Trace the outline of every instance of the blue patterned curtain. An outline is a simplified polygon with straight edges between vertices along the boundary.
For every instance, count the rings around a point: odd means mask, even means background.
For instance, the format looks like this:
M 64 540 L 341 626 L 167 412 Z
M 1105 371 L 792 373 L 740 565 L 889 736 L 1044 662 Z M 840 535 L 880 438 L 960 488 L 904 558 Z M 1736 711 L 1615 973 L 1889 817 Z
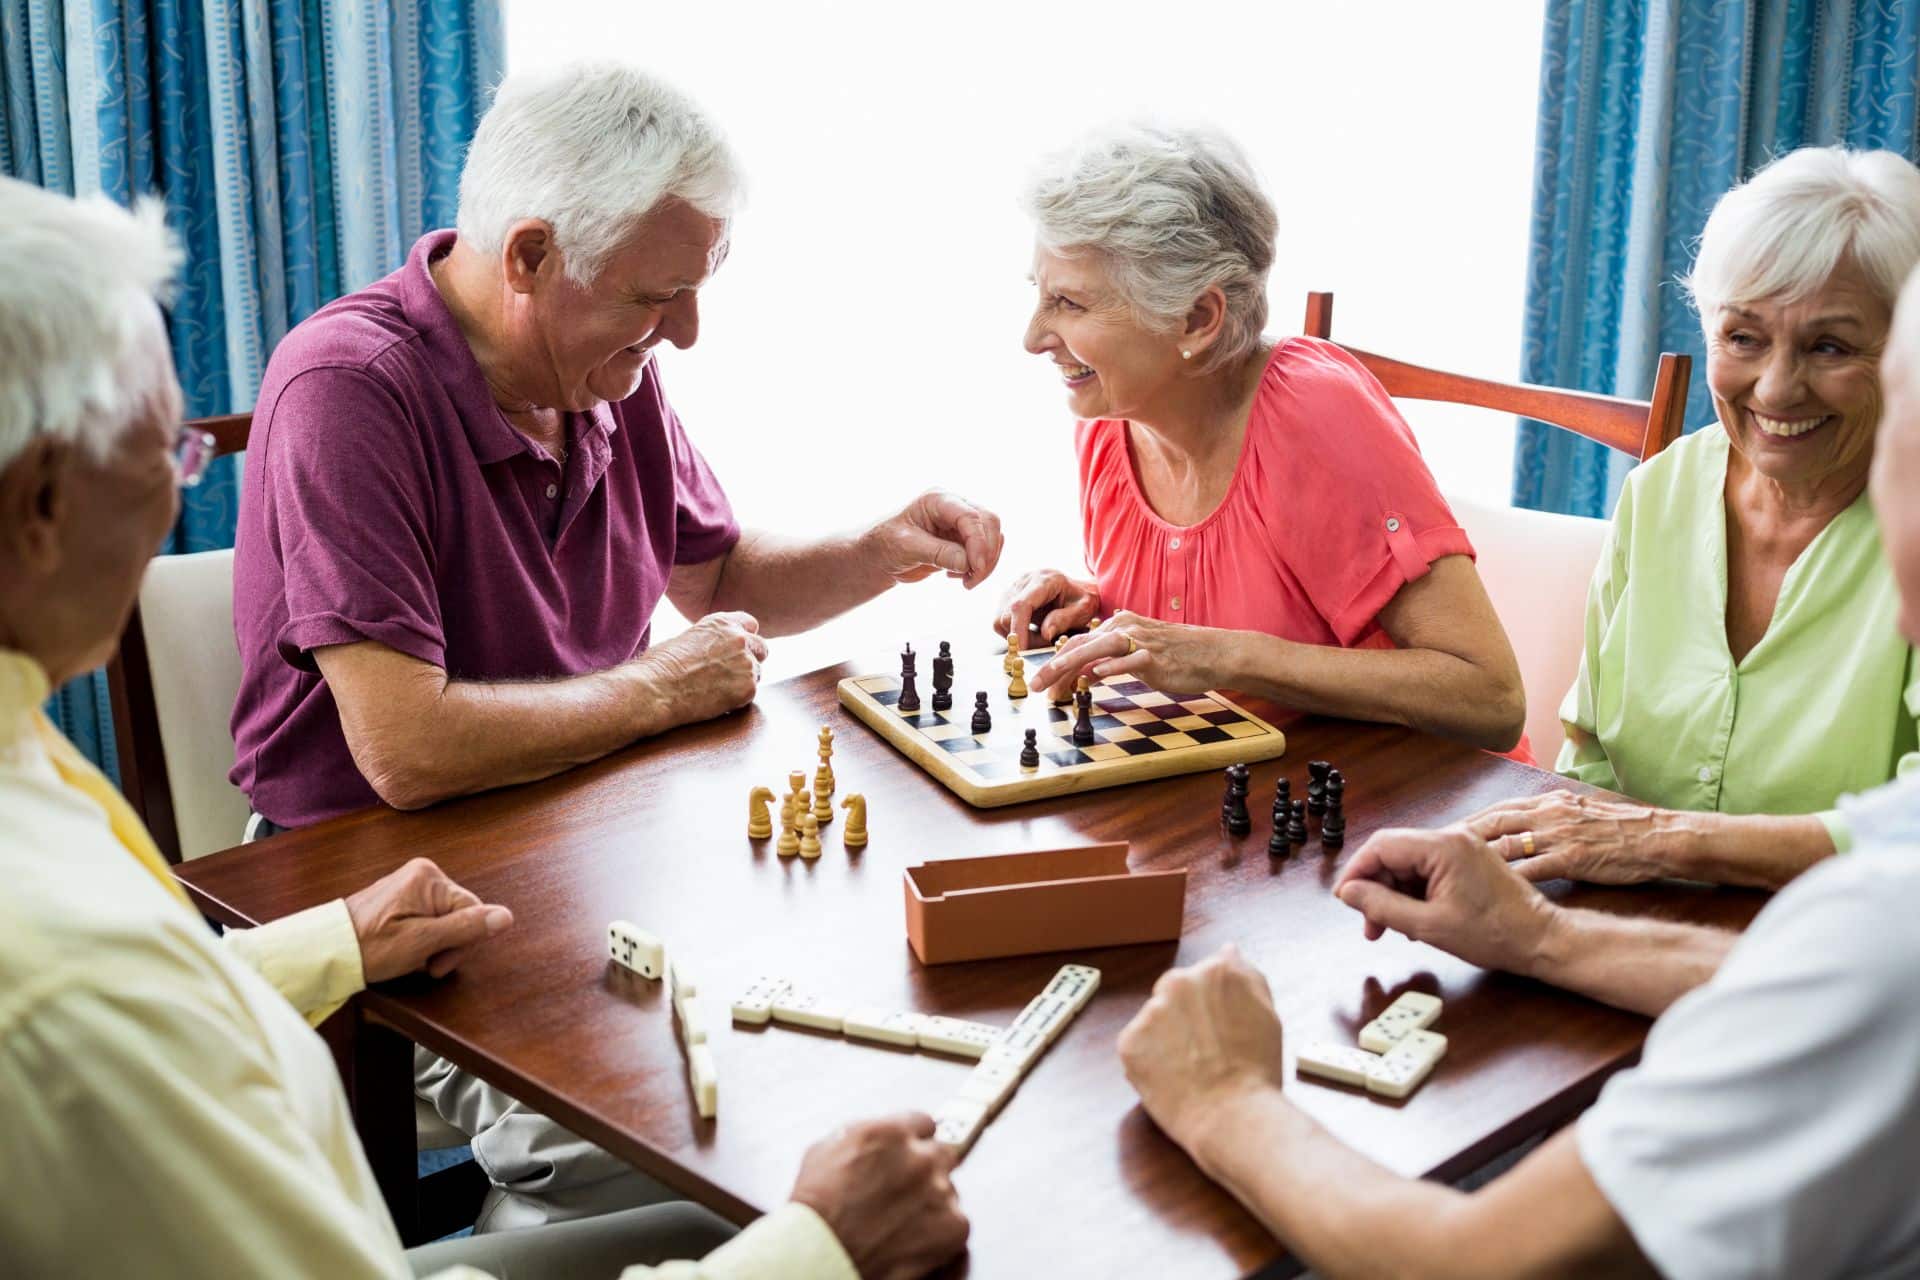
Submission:
M 267 356 L 287 330 L 325 302 L 391 272 L 422 230 L 452 224 L 463 152 L 503 66 L 499 0 L 0 0 L 0 169 L 70 195 L 103 192 L 124 203 L 141 194 L 161 195 L 188 259 L 168 325 L 189 418 L 251 409 Z M 237 460 L 224 460 L 189 494 L 168 551 L 231 546 L 237 498 Z M 50 709 L 72 739 L 113 770 L 111 726 L 104 679 L 97 673 L 61 689 Z
M 1773 157 L 1806 144 L 1890 149 L 1920 160 L 1916 123 L 1916 78 L 1920 76 L 1920 0 L 1549 0 L 1543 53 L 1523 363 L 1526 380 L 1636 397 L 1649 395 L 1660 351 L 1691 352 L 1695 367 L 1687 420 L 1690 429 L 1712 420 L 1700 326 L 1675 280 L 1690 266 L 1691 247 L 1718 197 Z M 1521 425 L 1513 491 L 1517 505 L 1589 515 L 1606 515 L 1633 460 L 1557 429 L 1528 421 Z

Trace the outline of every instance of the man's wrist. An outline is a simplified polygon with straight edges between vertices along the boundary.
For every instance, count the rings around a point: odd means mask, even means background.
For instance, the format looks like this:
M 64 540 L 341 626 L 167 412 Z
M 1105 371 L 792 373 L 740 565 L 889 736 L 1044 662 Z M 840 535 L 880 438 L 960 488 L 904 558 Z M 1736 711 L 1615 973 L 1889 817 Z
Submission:
M 624 685 L 624 699 L 629 709 L 628 722 L 634 739 L 648 737 L 673 727 L 676 723 L 670 677 L 665 663 L 650 651 L 639 655 L 616 670 Z
M 1277 1084 L 1250 1085 L 1228 1092 L 1197 1108 L 1198 1118 L 1182 1144 L 1196 1163 L 1211 1179 L 1230 1184 L 1240 1162 L 1251 1154 L 1257 1160 L 1273 1158 L 1267 1143 L 1252 1140 L 1254 1134 L 1264 1131 L 1276 1116 L 1299 1115 Z
M 1537 905 L 1537 921 L 1530 946 L 1526 954 L 1507 967 L 1514 973 L 1553 985 L 1558 985 L 1578 944 L 1577 923 L 1571 911 L 1548 899 L 1540 898 Z

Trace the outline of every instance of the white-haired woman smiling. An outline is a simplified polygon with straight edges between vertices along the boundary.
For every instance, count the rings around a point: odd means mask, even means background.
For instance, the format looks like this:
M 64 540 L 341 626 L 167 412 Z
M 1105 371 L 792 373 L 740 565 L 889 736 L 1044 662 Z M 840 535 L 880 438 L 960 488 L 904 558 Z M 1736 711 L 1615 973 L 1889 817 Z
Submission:
M 1776 886 L 1849 843 L 1835 800 L 1916 768 L 1915 652 L 1897 631 L 1897 597 L 1866 492 L 1882 398 L 1878 366 L 1899 288 L 1920 259 L 1920 170 L 1896 154 L 1810 147 L 1780 158 L 1720 200 L 1706 225 L 1688 283 L 1706 331 L 1707 377 L 1718 418 L 1630 475 L 1590 590 L 1583 665 L 1560 713 L 1569 731 L 1559 770 L 1647 803 L 1632 805 L 1558 795 L 1493 807 L 1471 823 L 1536 880 L 1563 876 L 1621 882 L 1665 876 Z
M 1033 272 L 1040 296 L 1025 346 L 1059 365 L 1076 417 L 1085 553 L 1092 582 L 1050 568 L 1025 574 L 1004 600 L 997 626 L 1025 638 L 1036 617 L 1045 643 L 1101 614 L 1109 620 L 1097 633 L 1069 640 L 1035 676 L 1033 688 L 1126 671 L 1162 689 L 1239 688 L 1301 710 L 1410 725 L 1498 751 L 1516 746 L 1525 712 L 1516 660 L 1472 564 L 1472 548 L 1435 484 L 1406 425 L 1375 378 L 1336 345 L 1307 338 L 1265 339 L 1266 275 L 1274 257 L 1276 217 L 1243 155 L 1228 139 L 1208 130 L 1130 126 L 1100 133 L 1048 161 L 1026 197 L 1038 229 Z

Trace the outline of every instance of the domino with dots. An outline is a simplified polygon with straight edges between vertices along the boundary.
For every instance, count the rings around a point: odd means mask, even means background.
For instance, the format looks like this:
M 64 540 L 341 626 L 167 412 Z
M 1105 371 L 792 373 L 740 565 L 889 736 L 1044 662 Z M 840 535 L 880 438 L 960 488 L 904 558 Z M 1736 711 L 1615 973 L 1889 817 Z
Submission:
M 776 1022 L 839 1034 L 844 1028 L 845 1009 L 826 998 L 788 986 L 772 1002 L 771 1014 Z
M 1350 1047 L 1327 1041 L 1317 1041 L 1307 1045 L 1296 1054 L 1296 1072 L 1352 1086 L 1365 1087 L 1372 1068 L 1381 1061 L 1381 1056 L 1363 1049 Z
M 1371 1052 L 1385 1054 L 1410 1032 L 1428 1028 L 1438 1019 L 1442 1010 L 1442 1002 L 1438 997 L 1415 991 L 1408 991 L 1396 998 L 1383 1012 L 1361 1029 L 1358 1039 L 1361 1047 Z
M 660 939 L 628 921 L 616 920 L 609 925 L 609 955 L 616 963 L 650 980 L 658 980 L 664 971 L 665 949 Z
M 912 1048 L 917 1046 L 919 1034 L 926 1021 L 925 1015 L 903 1011 L 892 1011 L 871 1007 L 849 1010 L 843 1021 L 843 1032 L 849 1038 Z
M 790 986 L 786 979 L 763 977 L 756 980 L 739 996 L 734 999 L 731 1005 L 731 1014 L 734 1020 L 751 1025 L 763 1025 L 771 1020 L 773 1004 Z
M 980 1103 L 957 1097 L 944 1104 L 934 1115 L 935 1125 L 934 1141 L 954 1152 L 956 1156 L 964 1154 L 971 1146 L 985 1126 L 990 1113 L 987 1108 Z
M 1404 1099 L 1420 1086 L 1445 1054 L 1447 1042 L 1443 1035 L 1422 1028 L 1409 1031 L 1369 1069 L 1365 1084 L 1368 1092 L 1389 1098 Z
M 983 1056 L 1002 1034 L 1002 1029 L 989 1024 L 936 1015 L 926 1017 L 917 1035 L 918 1047 L 976 1060 Z

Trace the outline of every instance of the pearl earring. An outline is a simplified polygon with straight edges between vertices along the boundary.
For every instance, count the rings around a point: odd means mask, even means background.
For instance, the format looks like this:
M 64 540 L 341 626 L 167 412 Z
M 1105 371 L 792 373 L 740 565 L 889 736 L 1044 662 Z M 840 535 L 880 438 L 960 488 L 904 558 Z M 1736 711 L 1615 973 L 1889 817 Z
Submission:
M 1183 360 L 1191 359 L 1192 351 L 1183 349 L 1181 353 Z

